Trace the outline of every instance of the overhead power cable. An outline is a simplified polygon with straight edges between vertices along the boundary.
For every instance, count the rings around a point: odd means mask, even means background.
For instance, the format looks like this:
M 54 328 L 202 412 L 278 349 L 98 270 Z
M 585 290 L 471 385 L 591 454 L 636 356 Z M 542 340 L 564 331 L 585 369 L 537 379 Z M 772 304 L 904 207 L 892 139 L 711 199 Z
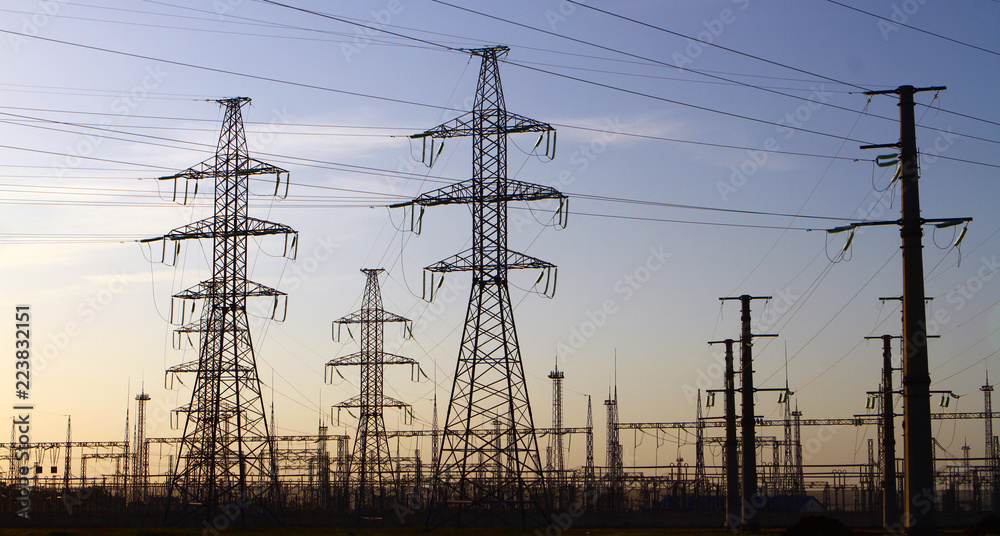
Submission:
M 867 11 L 832 0 L 826 0 L 835 5 L 860 13 L 900 26 L 922 33 L 929 35 L 960 45 L 991 54 L 996 56 L 1000 56 L 1000 52 L 995 51 L 981 47 L 965 42 L 919 28 L 878 15 Z
M 573 0 L 564 0 L 571 4 L 646 27 L 672 35 L 690 40 L 735 54 L 773 65 L 818 78 L 864 91 L 871 90 L 868 88 L 795 67 L 787 64 L 775 61 L 710 42 L 693 37 L 652 24 L 627 17 L 623 15 L 589 5 Z

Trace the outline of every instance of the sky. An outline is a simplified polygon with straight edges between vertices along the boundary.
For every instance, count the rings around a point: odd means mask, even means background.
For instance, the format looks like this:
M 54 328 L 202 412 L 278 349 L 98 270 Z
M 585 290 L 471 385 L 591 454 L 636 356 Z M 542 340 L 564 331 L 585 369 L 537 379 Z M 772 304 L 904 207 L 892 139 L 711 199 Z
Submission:
M 422 375 L 400 366 L 386 372 L 386 393 L 413 404 L 413 423 L 394 409 L 385 413 L 388 427 L 429 429 L 435 392 L 443 422 L 469 291 L 469 274 L 448 274 L 433 302 L 423 301 L 423 267 L 469 247 L 472 221 L 465 206 L 429 207 L 419 235 L 409 232 L 409 214 L 387 206 L 470 176 L 471 141 L 448 139 L 431 169 L 419 162 L 422 146 L 409 137 L 470 109 L 480 62 L 461 49 L 498 45 L 511 47 L 500 68 L 507 110 L 556 126 L 554 158 L 533 133 L 510 136 L 508 177 L 555 187 L 569 196 L 568 226 L 559 230 L 553 201 L 510 205 L 509 247 L 558 265 L 554 297 L 545 297 L 537 273 L 511 273 L 511 292 L 535 425 L 551 426 L 551 368 L 565 371 L 565 425 L 584 426 L 588 396 L 593 404 L 598 463 L 604 463 L 605 402 L 616 381 L 621 422 L 692 421 L 698 389 L 721 388 L 720 348 L 707 341 L 740 337 L 739 305 L 718 298 L 746 294 L 774 298 L 753 303 L 754 332 L 780 335 L 755 344 L 755 382 L 763 387 L 788 387 L 805 418 L 849 417 L 862 412 L 880 377 L 881 343 L 863 338 L 901 332 L 898 302 L 878 299 L 901 295 L 899 237 L 895 227 L 869 227 L 849 237 L 824 231 L 851 221 L 898 219 L 899 197 L 891 169 L 874 166 L 878 154 L 859 145 L 898 142 L 898 108 L 894 95 L 866 97 L 863 91 L 946 85 L 948 90 L 916 94 L 923 217 L 974 217 L 959 247 L 953 247 L 962 227 L 924 230 L 924 258 L 929 322 L 932 387 L 960 395 L 939 411 L 982 411 L 981 387 L 1000 350 L 1000 219 L 994 207 L 1000 196 L 1000 112 L 994 92 L 1000 80 L 1000 2 L 918 0 L 623 2 L 374 0 L 357 2 L 221 0 L 212 3 L 177 0 L 131 2 L 11 0 L 0 9 L 0 137 L 2 288 L 4 306 L 31 305 L 34 357 L 30 387 L 36 441 L 61 441 L 70 414 L 76 440 L 118 440 L 140 389 L 151 395 L 147 436 L 176 437 L 168 411 L 189 401 L 191 384 L 165 381 L 166 368 L 196 358 L 196 350 L 173 346 L 170 296 L 210 275 L 208 244 L 185 242 L 173 267 L 160 262 L 163 252 L 137 243 L 211 214 L 209 184 L 184 206 L 173 201 L 172 183 L 154 180 L 211 157 L 223 115 L 215 98 L 252 97 L 243 113 L 251 156 L 291 171 L 288 197 L 277 201 L 267 177 L 252 184 L 250 215 L 289 225 L 300 233 L 298 258 L 285 260 L 281 238 L 255 239 L 249 261 L 252 279 L 288 292 L 285 322 L 269 321 L 269 301 L 253 307 L 254 345 L 266 406 L 273 406 L 278 434 L 311 434 L 324 419 L 335 433 L 353 434 L 354 418 L 329 406 L 357 394 L 357 370 L 324 382 L 324 363 L 358 349 L 349 337 L 333 342 L 330 322 L 359 308 L 365 280 L 361 268 L 381 268 L 385 308 L 414 320 L 414 340 L 403 340 L 396 326 L 386 328 L 386 348 L 421 361 Z M 694 462 L 692 434 L 648 437 L 622 432 L 626 466 Z M 817 438 L 809 463 L 862 463 L 874 427 L 803 431 L 803 438 Z M 959 456 L 964 442 L 983 455 L 982 422 L 935 421 L 939 459 Z M 757 413 L 776 419 L 782 412 L 774 392 L 760 392 Z M 583 437 L 572 438 L 567 465 L 583 464 Z M 400 440 L 399 452 L 429 451 L 429 440 Z M 0 330 L 13 349 L 14 315 Z

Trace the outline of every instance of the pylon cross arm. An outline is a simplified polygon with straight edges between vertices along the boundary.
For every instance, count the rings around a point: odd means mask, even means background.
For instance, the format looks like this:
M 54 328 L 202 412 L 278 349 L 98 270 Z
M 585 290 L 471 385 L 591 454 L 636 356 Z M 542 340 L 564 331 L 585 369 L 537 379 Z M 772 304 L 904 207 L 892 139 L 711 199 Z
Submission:
M 556 130 L 549 124 L 545 123 L 503 110 L 494 109 L 480 112 L 474 111 L 468 112 L 458 117 L 431 129 L 411 136 L 415 139 L 430 137 L 439 138 L 447 138 L 471 136 L 475 134 L 488 135 L 508 134 L 526 132 L 546 132 Z M 492 117 L 503 114 L 502 120 L 486 121 L 478 125 L 474 120 L 477 113 Z
M 464 181 L 422 194 L 411 201 L 394 205 L 393 208 L 412 204 L 426 206 L 431 206 L 449 204 L 465 204 L 478 202 L 485 203 L 494 203 L 516 201 L 531 201 L 555 198 L 560 199 L 567 197 L 554 188 L 526 182 L 509 179 L 505 180 L 506 187 L 505 191 L 485 195 L 481 193 L 482 188 L 477 187 L 473 179 L 469 179 Z
M 368 407 L 372 405 L 364 395 L 357 395 L 349 399 L 334 405 L 335 408 L 353 408 Z M 389 396 L 381 395 L 376 395 L 376 400 L 373 406 L 380 407 L 408 408 L 412 406 Z
M 373 311 L 368 311 L 360 310 L 333 321 L 334 324 L 359 324 L 368 322 L 375 323 L 402 322 L 410 322 L 410 319 L 401 316 L 381 309 Z
M 224 224 L 225 216 L 216 215 L 175 229 L 160 237 L 140 240 L 143 243 L 164 240 L 176 241 L 180 240 L 240 236 L 258 236 L 280 234 L 296 234 L 295 230 L 286 225 L 250 217 L 241 218 L 235 226 L 229 229 Z
M 416 360 L 394 354 L 383 352 L 380 355 L 370 356 L 363 352 L 356 352 L 345 356 L 333 359 L 327 362 L 325 366 L 341 366 L 364 365 L 378 364 L 387 365 L 406 364 L 410 365 L 417 364 Z
M 486 265 L 473 263 L 473 249 L 471 248 L 461 253 L 457 254 L 424 268 L 430 272 L 443 273 L 461 271 L 472 271 L 478 269 L 483 269 L 491 267 Z M 506 269 L 544 269 L 555 268 L 554 264 L 516 251 L 507 250 Z
M 224 178 L 234 170 L 219 169 L 217 156 L 212 156 L 204 161 L 178 173 L 158 178 L 158 180 L 166 180 L 181 179 L 194 180 Z M 285 169 L 251 158 L 246 158 L 244 166 L 234 171 L 238 175 L 254 175 L 288 173 Z
M 219 288 L 225 288 L 221 281 L 211 280 L 206 280 L 173 295 L 174 298 L 191 300 L 209 298 L 217 295 Z M 251 281 L 246 281 L 246 289 L 239 295 L 245 297 L 270 297 L 285 296 L 286 293 L 265 285 Z

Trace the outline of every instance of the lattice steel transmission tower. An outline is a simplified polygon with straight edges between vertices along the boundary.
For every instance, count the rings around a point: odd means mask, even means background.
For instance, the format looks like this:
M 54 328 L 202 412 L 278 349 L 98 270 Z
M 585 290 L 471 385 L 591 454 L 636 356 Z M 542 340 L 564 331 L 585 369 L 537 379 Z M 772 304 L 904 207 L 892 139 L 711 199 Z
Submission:
M 378 279 L 384 269 L 361 269 L 367 278 L 361 309 L 334 321 L 334 339 L 339 340 L 340 327 L 360 324 L 360 351 L 328 362 L 325 370 L 340 366 L 360 366 L 360 394 L 334 406 L 339 409 L 359 408 L 358 427 L 349 472 L 357 475 L 354 502 L 355 512 L 362 516 L 379 515 L 393 505 L 386 489 L 395 490 L 397 484 L 391 460 L 383 413 L 386 407 L 409 408 L 408 404 L 384 395 L 383 365 L 417 365 L 416 360 L 384 352 L 384 324 L 398 322 L 404 325 L 403 334 L 409 334 L 410 320 L 384 310 Z
M 702 408 L 701 390 L 699 389 L 697 393 L 696 418 L 696 441 L 695 488 L 696 508 L 700 508 L 700 502 L 706 494 L 708 485 L 706 470 L 706 463 L 704 453 L 704 446 L 705 446 L 703 413 Z
M 288 171 L 249 157 L 241 110 L 251 99 L 242 97 L 216 100 L 225 110 L 216 154 L 198 165 L 160 180 L 174 180 L 175 201 L 178 179 L 185 180 L 183 202 L 187 202 L 190 181 L 214 180 L 214 215 L 144 242 L 163 241 L 165 259 L 169 251 L 177 252 L 183 239 L 210 239 L 212 243 L 212 277 L 173 296 L 181 301 L 180 325 L 176 332 L 182 338 L 200 334 L 199 359 L 170 368 L 167 373 L 195 373 L 191 402 L 173 411 L 186 415 L 183 436 L 169 488 L 166 515 L 169 522 L 206 520 L 235 509 L 239 513 L 232 523 L 239 526 L 255 515 L 274 520 L 280 504 L 273 445 L 269 433 L 247 313 L 248 298 L 263 297 L 273 298 L 276 312 L 282 292 L 247 279 L 247 243 L 250 236 L 285 235 L 286 254 L 292 257 L 297 239 L 296 232 L 288 226 L 248 216 L 249 179 L 253 175 L 275 174 L 278 186 Z M 203 300 L 201 317 L 185 324 L 189 301 L 193 312 L 195 300 Z M 176 320 L 172 301 L 171 321 Z
M 149 446 L 146 441 L 146 404 L 151 399 L 150 395 L 143 391 L 136 395 L 136 420 L 134 438 L 134 451 L 132 459 L 133 491 L 131 498 L 135 503 L 142 504 L 147 500 L 149 473 Z
M 991 396 L 994 389 L 993 385 L 989 384 L 987 372 L 985 385 L 982 386 L 980 390 L 984 393 L 984 409 L 985 417 L 984 421 L 985 425 L 986 464 L 988 471 L 988 485 L 990 492 L 990 508 L 995 511 L 1000 509 L 1000 453 L 997 452 L 993 431 L 992 405 Z
M 623 506 L 624 483 L 623 450 L 619 440 L 617 387 L 615 385 L 613 398 L 609 392 L 609 397 L 605 402 L 607 417 L 607 443 L 606 454 L 608 489 L 608 501 L 610 509 L 616 510 Z
M 595 473 L 594 452 L 593 419 L 591 396 L 587 394 L 587 415 L 586 426 L 587 430 L 586 437 L 586 456 L 584 470 L 584 505 L 589 508 L 596 502 L 596 496 L 597 492 L 595 483 L 596 477 Z
M 547 376 L 552 380 L 552 424 L 554 432 L 552 435 L 552 462 L 553 468 L 556 474 L 556 483 L 557 489 L 562 483 L 562 478 L 565 467 L 564 462 L 564 457 L 563 436 L 562 432 L 563 426 L 563 388 L 564 372 L 558 370 L 558 360 L 557 358 L 554 370 Z
M 432 474 L 436 475 L 440 466 L 440 436 L 441 436 L 438 418 L 438 406 L 437 401 L 436 382 L 435 385 L 435 391 L 433 397 L 433 403 L 432 418 L 431 455 Z
M 433 282 L 434 273 L 472 271 L 472 287 L 451 396 L 445 420 L 438 484 L 450 489 L 452 504 L 461 506 L 452 512 L 460 525 L 463 510 L 482 509 L 499 514 L 520 512 L 522 526 L 527 524 L 528 509 L 546 511 L 543 476 L 508 287 L 509 270 L 536 268 L 552 274 L 553 264 L 508 249 L 507 218 L 508 202 L 559 199 L 561 216 L 565 196 L 555 189 L 507 178 L 507 135 L 522 132 L 553 133 L 553 126 L 506 111 L 497 61 L 509 51 L 505 46 L 469 50 L 482 59 L 473 111 L 413 137 L 425 139 L 433 139 L 471 136 L 473 144 L 473 178 L 422 195 L 398 206 L 416 205 L 422 207 L 445 204 L 469 204 L 473 215 L 472 248 L 428 267 Z M 476 478 L 485 470 L 493 478 Z M 498 427 L 501 433 L 490 433 Z

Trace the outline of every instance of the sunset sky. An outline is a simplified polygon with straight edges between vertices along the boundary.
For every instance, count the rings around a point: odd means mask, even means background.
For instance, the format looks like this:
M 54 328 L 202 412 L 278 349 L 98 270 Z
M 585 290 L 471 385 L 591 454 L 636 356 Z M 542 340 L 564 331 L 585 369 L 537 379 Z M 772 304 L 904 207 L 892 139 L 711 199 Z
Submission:
M 555 203 L 511 204 L 509 247 L 559 265 L 555 298 L 542 298 L 537 272 L 511 273 L 511 290 L 536 427 L 551 426 L 551 367 L 565 370 L 566 426 L 584 426 L 587 394 L 593 397 L 598 463 L 604 463 L 604 403 L 616 373 L 622 422 L 694 420 L 694 389 L 721 387 L 716 339 L 739 338 L 739 304 L 718 298 L 742 294 L 775 296 L 768 304 L 753 302 L 755 331 L 781 335 L 755 345 L 756 383 L 767 388 L 789 384 L 806 419 L 865 413 L 866 393 L 879 382 L 882 344 L 862 337 L 901 332 L 898 302 L 877 300 L 902 293 L 897 228 L 867 227 L 842 255 L 847 236 L 823 231 L 853 221 L 899 218 L 898 185 L 862 144 L 898 141 L 896 97 L 861 94 L 903 85 L 948 87 L 916 95 L 923 217 L 974 217 L 960 248 L 951 247 L 962 228 L 925 229 L 924 250 L 929 325 L 932 386 L 962 396 L 940 411 L 982 411 L 981 387 L 1000 350 L 1000 156 L 1000 33 L 1000 3 L 897 0 L 636 2 L 366 0 L 361 2 L 148 0 L 140 2 L 11 0 L 0 9 L 1 291 L 10 319 L 0 327 L 13 353 L 13 306 L 31 305 L 34 352 L 31 392 L 37 441 L 62 441 L 71 414 L 74 440 L 122 439 L 126 412 L 143 386 L 152 397 L 147 436 L 176 436 L 166 412 L 189 401 L 191 383 L 164 385 L 164 369 L 195 358 L 196 350 L 174 350 L 169 322 L 170 295 L 210 276 L 211 244 L 186 242 L 174 267 L 159 264 L 160 252 L 136 243 L 211 214 L 210 184 L 186 207 L 171 201 L 171 184 L 153 180 L 211 157 L 223 114 L 214 99 L 246 95 L 254 101 L 243 109 L 250 155 L 291 171 L 289 198 L 276 202 L 271 182 L 252 182 L 250 215 L 290 225 L 300 233 L 298 260 L 283 260 L 281 238 L 253 240 L 249 271 L 254 280 L 288 292 L 287 321 L 255 320 L 253 336 L 266 405 L 274 404 L 278 434 L 311 434 L 333 404 L 357 394 L 357 370 L 324 384 L 323 363 L 358 349 L 350 338 L 333 342 L 329 322 L 358 308 L 365 280 L 360 268 L 382 268 L 385 308 L 413 319 L 415 340 L 402 342 L 394 325 L 385 332 L 391 351 L 419 360 L 427 378 L 414 383 L 405 367 L 386 371 L 386 394 L 414 404 L 415 422 L 406 426 L 396 409 L 385 412 L 388 427 L 429 428 L 434 391 L 444 418 L 469 290 L 469 274 L 449 273 L 434 303 L 422 301 L 422 268 L 468 247 L 472 230 L 467 207 L 429 207 L 420 236 L 407 232 L 408 214 L 386 206 L 471 175 L 471 141 L 448 140 L 432 170 L 420 163 L 421 144 L 406 138 L 470 109 L 480 63 L 462 49 L 503 44 L 511 48 L 501 67 L 507 110 L 556 126 L 558 146 L 553 162 L 538 153 L 534 133 L 510 136 L 509 177 L 554 186 L 570 196 L 568 228 L 554 229 Z M 636 437 L 622 433 L 626 465 L 694 461 L 692 438 Z M 840 428 L 812 463 L 864 462 L 872 428 Z M 982 422 L 935 421 L 939 459 L 960 456 L 964 440 L 983 455 Z M 760 392 L 758 414 L 778 419 L 777 394 Z M 583 463 L 583 437 L 570 441 L 569 466 Z M 352 434 L 356 421 L 345 413 L 330 432 Z M 411 439 L 400 443 L 401 452 L 431 446 Z M 265 317 L 271 303 L 253 309 Z

